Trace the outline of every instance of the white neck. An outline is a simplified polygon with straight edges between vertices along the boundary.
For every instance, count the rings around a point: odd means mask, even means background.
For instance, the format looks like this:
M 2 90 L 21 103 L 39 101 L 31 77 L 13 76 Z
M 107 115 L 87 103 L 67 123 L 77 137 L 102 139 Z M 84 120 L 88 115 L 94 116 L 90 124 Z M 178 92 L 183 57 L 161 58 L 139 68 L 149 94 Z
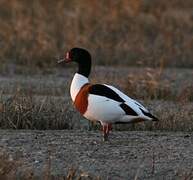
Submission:
M 88 78 L 80 74 L 76 73 L 73 78 L 72 82 L 71 83 L 70 92 L 72 100 L 74 101 L 78 93 L 82 86 L 89 82 Z

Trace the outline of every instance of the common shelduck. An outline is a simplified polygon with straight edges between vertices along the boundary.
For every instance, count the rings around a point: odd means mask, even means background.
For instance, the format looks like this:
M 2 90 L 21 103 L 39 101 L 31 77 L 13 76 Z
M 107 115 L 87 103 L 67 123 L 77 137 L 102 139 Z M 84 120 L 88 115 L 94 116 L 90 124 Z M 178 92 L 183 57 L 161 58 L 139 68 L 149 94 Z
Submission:
M 99 121 L 103 128 L 103 133 L 104 141 L 108 140 L 109 133 L 112 128 L 112 123 L 132 123 L 144 121 L 158 121 L 158 119 L 149 112 L 145 107 L 135 100 L 129 97 L 116 88 L 112 86 L 105 84 L 91 84 L 88 79 L 91 69 L 91 57 L 90 53 L 86 50 L 81 48 L 73 48 L 66 53 L 63 57 L 59 59 L 58 63 L 65 62 L 69 62 L 73 61 L 78 63 L 78 70 L 75 74 L 71 83 L 70 92 L 72 100 L 77 110 L 86 118 L 91 121 Z

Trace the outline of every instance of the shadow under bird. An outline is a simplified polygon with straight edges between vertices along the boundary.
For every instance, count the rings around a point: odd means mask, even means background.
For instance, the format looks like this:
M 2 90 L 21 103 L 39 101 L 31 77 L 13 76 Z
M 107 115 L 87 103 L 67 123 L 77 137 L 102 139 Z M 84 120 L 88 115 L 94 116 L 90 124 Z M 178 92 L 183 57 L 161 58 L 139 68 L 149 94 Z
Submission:
M 66 53 L 63 57 L 59 59 L 58 63 L 67 62 L 65 63 L 72 62 L 76 62 L 78 65 L 78 70 L 75 74 L 71 83 L 70 90 L 71 97 L 74 104 L 77 110 L 86 118 L 91 121 L 98 121 L 102 124 L 103 135 L 104 141 L 108 140 L 109 133 L 112 129 L 112 123 L 134 123 L 144 121 L 158 121 L 158 119 L 154 116 L 141 104 L 135 100 L 129 97 L 115 87 L 105 84 L 91 84 L 88 78 L 91 71 L 91 57 L 90 53 L 86 50 L 82 48 L 73 48 Z

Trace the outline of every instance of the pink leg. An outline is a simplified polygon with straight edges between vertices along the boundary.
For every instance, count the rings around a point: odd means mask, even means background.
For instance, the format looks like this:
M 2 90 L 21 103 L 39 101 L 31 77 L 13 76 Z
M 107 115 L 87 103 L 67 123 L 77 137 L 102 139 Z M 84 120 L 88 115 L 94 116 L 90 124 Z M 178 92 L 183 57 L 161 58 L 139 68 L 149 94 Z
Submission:
M 112 124 L 104 124 L 102 125 L 103 127 L 103 140 L 106 141 L 108 140 L 108 137 L 109 133 L 112 129 Z

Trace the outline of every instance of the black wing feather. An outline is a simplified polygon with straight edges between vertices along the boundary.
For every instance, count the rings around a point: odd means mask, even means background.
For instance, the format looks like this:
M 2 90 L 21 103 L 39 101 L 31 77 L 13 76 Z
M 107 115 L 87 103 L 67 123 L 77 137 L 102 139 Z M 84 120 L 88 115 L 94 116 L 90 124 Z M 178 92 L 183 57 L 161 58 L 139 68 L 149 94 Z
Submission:
M 144 110 L 140 108 L 140 109 L 144 115 L 149 117 L 153 119 L 153 121 L 158 121 L 158 118 L 157 118 L 150 113 L 149 112 L 145 112 Z
M 125 102 L 124 99 L 123 99 L 114 91 L 110 88 L 104 85 L 100 84 L 94 84 L 96 85 L 92 85 L 89 90 L 89 93 L 92 94 L 102 96 L 109 98 L 118 102 Z
M 121 105 L 120 103 L 120 107 L 125 111 L 126 115 L 138 116 L 138 114 L 130 107 L 126 104 L 122 103 Z

